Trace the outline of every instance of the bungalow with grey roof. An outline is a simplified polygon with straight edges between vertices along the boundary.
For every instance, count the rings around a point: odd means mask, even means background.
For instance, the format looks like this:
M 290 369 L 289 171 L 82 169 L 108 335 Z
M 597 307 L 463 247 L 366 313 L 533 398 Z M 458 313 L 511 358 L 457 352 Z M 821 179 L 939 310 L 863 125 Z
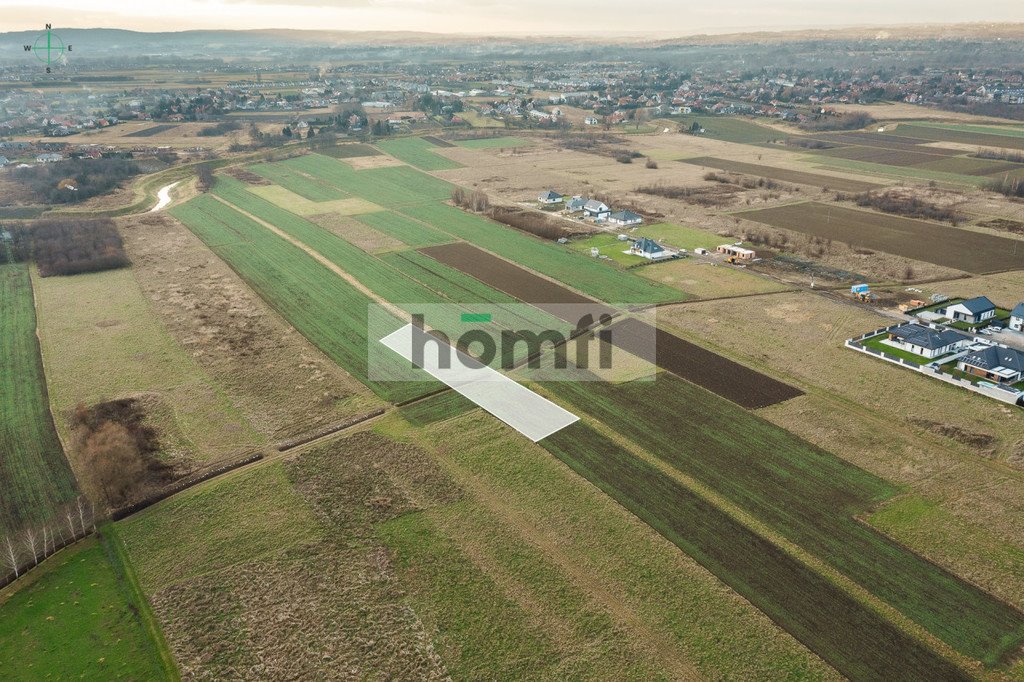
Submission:
M 589 200 L 580 196 L 574 196 L 565 203 L 565 211 L 572 213 L 582 211 Z
M 628 251 L 629 254 L 636 255 L 652 260 L 658 260 L 671 257 L 672 254 L 668 252 L 659 244 L 650 238 L 644 237 L 633 242 L 632 246 Z
M 980 296 L 957 303 L 948 305 L 935 311 L 940 315 L 955 321 L 959 321 L 974 324 L 994 318 L 996 314 L 996 307 L 986 296 Z
M 545 204 L 553 204 L 562 202 L 564 198 L 562 194 L 553 190 L 549 190 L 538 197 L 538 202 Z
M 642 223 L 644 219 L 640 215 L 628 210 L 624 210 L 609 214 L 608 219 L 609 223 L 620 225 L 636 225 Z
M 974 351 L 963 356 L 957 361 L 957 368 L 966 373 L 999 383 L 1014 384 L 1024 379 L 1024 352 L 1001 346 L 990 346 L 983 349 Z
M 899 349 L 931 359 L 937 358 L 959 350 L 971 342 L 971 338 L 955 331 L 944 329 L 938 330 L 915 323 L 909 323 L 888 330 L 887 343 Z

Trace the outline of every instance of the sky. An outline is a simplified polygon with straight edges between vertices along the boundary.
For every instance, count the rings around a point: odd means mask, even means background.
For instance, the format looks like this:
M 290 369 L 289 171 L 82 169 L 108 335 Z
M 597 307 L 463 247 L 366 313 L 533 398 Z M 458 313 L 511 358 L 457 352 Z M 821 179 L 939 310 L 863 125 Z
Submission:
M 327 0 L 171 0 L 50 0 L 44 3 L 25 4 L 24 0 L 0 0 L 0 32 L 39 29 L 48 21 L 56 28 L 106 27 L 148 31 L 168 31 L 192 29 L 254 29 L 277 28 L 329 30 L 397 30 L 498 35 L 598 33 L 604 35 L 647 35 L 660 37 L 799 28 L 859 26 L 894 26 L 900 24 L 1024 21 L 1024 3 L 1020 0 L 987 0 L 980 5 L 954 0 L 560 0 Z

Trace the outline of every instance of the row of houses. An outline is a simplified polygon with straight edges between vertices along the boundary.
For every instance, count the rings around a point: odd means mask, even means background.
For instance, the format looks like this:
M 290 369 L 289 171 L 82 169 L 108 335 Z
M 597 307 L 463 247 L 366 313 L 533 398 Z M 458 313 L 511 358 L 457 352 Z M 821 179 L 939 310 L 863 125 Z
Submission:
M 963 373 L 998 384 L 1012 385 L 1024 381 L 1024 352 L 1013 348 L 977 339 L 969 335 L 946 328 L 925 326 L 915 321 L 889 329 L 886 333 L 886 345 L 935 361 L 966 350 L 970 351 L 956 357 L 956 368 Z M 1024 304 L 1016 307 L 1024 314 Z
M 602 201 L 575 195 L 566 200 L 566 195 L 554 190 L 549 190 L 538 197 L 538 201 L 544 205 L 551 205 L 564 204 L 563 211 L 570 214 L 582 213 L 584 217 L 599 222 L 606 222 L 613 225 L 626 226 L 635 226 L 643 223 L 643 217 L 635 212 L 627 210 L 614 211 Z

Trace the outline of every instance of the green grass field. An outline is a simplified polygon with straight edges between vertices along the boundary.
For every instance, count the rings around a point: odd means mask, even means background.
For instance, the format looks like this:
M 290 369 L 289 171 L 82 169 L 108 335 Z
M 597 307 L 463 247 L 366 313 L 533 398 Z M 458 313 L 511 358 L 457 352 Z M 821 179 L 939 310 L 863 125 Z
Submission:
M 969 132 L 987 133 L 996 135 L 1014 137 L 1024 137 L 1024 127 L 1020 126 L 1006 125 L 990 125 L 945 123 L 933 121 L 918 121 L 913 124 L 915 126 Z
M 633 382 L 619 386 L 565 382 L 547 384 L 551 391 L 633 441 L 669 465 L 704 484 L 763 523 L 837 569 L 959 651 L 991 665 L 1001 661 L 1024 640 L 1024 614 L 896 544 L 854 519 L 898 492 L 893 486 L 728 402 L 670 375 L 663 375 L 655 382 Z M 667 425 L 659 430 L 648 427 L 651 423 Z
M 449 390 L 427 398 L 423 400 L 403 407 L 399 409 L 399 414 L 412 425 L 421 427 L 458 416 L 476 408 L 475 404 L 454 390 Z
M 248 166 L 247 169 L 274 183 L 283 187 L 313 202 L 322 202 L 348 198 L 352 196 L 334 186 L 316 179 L 316 178 L 299 172 L 282 164 L 274 163 L 262 163 Z
M 4 492 L 0 499 L 0 529 L 13 533 L 19 531 L 24 524 L 48 520 L 53 510 L 77 496 L 76 482 L 56 433 L 50 411 L 36 331 L 36 315 L 28 266 L 21 264 L 1 264 L 0 269 L 0 372 L 0 479 Z
M 630 242 L 619 241 L 616 235 L 607 233 L 600 233 L 581 239 L 571 240 L 569 245 L 571 249 L 592 258 L 591 249 L 596 247 L 601 255 L 606 256 L 613 262 L 623 266 L 639 265 L 646 261 L 643 257 L 626 253 L 624 252 L 630 247 Z
M 705 128 L 705 132 L 701 136 L 728 142 L 751 145 L 768 145 L 771 141 L 784 139 L 788 137 L 787 133 L 780 132 L 739 117 L 725 116 L 684 115 L 676 122 L 688 129 L 695 121 Z
M 282 164 L 313 176 L 342 190 L 388 208 L 434 202 L 450 198 L 454 185 L 406 166 L 380 168 L 357 171 L 343 162 L 316 153 L 285 160 Z
M 0 604 L 0 677 L 7 680 L 72 679 L 118 680 L 177 680 L 177 671 L 161 655 L 163 643 L 149 628 L 148 606 L 133 584 L 129 568 L 114 544 L 118 539 L 104 536 L 82 541 L 54 555 L 40 568 L 22 579 L 25 584 Z
M 529 146 L 533 142 L 522 138 L 511 136 L 502 136 L 464 140 L 456 141 L 457 146 L 473 149 L 502 148 L 509 148 L 525 146 Z
M 417 248 L 447 243 L 454 241 L 452 237 L 415 220 L 391 211 L 379 211 L 381 212 L 365 213 L 355 217 L 358 221 L 400 241 L 411 247 Z
M 418 137 L 406 137 L 390 140 L 381 140 L 376 143 L 384 152 L 402 161 L 425 171 L 432 171 L 453 169 L 462 167 L 462 165 L 436 153 L 437 147 L 431 143 Z
M 438 386 L 432 383 L 400 383 L 371 381 L 368 375 L 367 351 L 368 347 L 367 310 L 374 301 L 297 247 L 212 197 L 201 195 L 187 203 L 173 208 L 171 213 L 187 226 L 233 269 L 274 309 L 325 354 L 383 398 L 397 402 L 412 399 Z M 352 249 L 366 259 L 365 253 L 336 237 L 336 250 Z M 305 221 L 284 211 L 290 221 Z M 322 235 L 330 235 L 319 227 L 309 224 Z M 244 194 L 257 201 L 263 201 L 241 190 Z M 281 211 L 267 202 L 262 202 L 272 209 Z

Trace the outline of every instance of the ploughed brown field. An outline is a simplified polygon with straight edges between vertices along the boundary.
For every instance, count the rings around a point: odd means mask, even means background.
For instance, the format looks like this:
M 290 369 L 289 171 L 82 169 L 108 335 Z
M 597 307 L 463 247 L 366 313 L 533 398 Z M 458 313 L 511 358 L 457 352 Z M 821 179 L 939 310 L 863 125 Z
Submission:
M 901 124 L 894 130 L 895 136 L 901 136 L 905 133 L 907 137 L 919 139 L 923 138 L 929 142 L 942 141 L 996 148 L 1024 149 L 1024 137 L 1018 137 L 981 132 L 937 128 L 907 124 Z
M 946 155 L 935 154 L 925 151 L 916 150 L 912 147 L 908 149 L 898 149 L 856 145 L 839 147 L 819 151 L 818 153 L 824 156 L 902 167 L 912 166 L 946 158 Z
M 852 179 L 806 172 L 788 169 L 711 157 L 697 157 L 682 160 L 686 163 L 706 167 L 764 177 L 781 181 L 820 187 L 825 187 L 842 191 L 860 192 L 878 188 L 883 185 Z
M 640 320 L 629 318 L 612 325 L 612 344 L 699 386 L 749 409 L 756 409 L 802 395 L 802 391 L 659 329 L 655 330 L 655 357 L 651 357 L 646 341 L 650 338 L 650 325 Z M 464 242 L 421 248 L 420 252 L 476 278 L 494 288 L 557 316 L 565 311 L 550 304 L 573 304 L 585 306 L 595 319 L 602 313 L 614 314 L 614 309 L 525 270 L 514 264 Z M 574 310 L 570 322 L 577 323 L 579 311 Z
M 455 147 L 458 146 L 449 141 L 440 138 L 436 136 L 428 135 L 423 135 L 422 139 L 431 143 L 439 147 Z
M 734 213 L 735 216 L 773 226 L 846 243 L 856 247 L 875 250 L 979 274 L 1024 268 L 1024 245 L 1021 241 L 942 225 L 936 223 L 815 202 L 807 202 Z
M 824 133 L 811 136 L 817 139 L 835 143 L 898 151 L 917 152 L 940 156 L 954 156 L 964 153 L 958 150 L 933 147 L 918 147 L 936 141 L 934 140 L 922 139 L 875 133 L 865 133 L 851 132 L 849 133 Z
M 781 402 L 802 395 L 803 391 L 742 365 L 660 329 L 656 330 L 656 357 L 650 357 L 646 340 L 650 338 L 647 323 L 630 317 L 611 326 L 613 344 L 683 378 L 707 389 L 745 408 L 756 409 Z

